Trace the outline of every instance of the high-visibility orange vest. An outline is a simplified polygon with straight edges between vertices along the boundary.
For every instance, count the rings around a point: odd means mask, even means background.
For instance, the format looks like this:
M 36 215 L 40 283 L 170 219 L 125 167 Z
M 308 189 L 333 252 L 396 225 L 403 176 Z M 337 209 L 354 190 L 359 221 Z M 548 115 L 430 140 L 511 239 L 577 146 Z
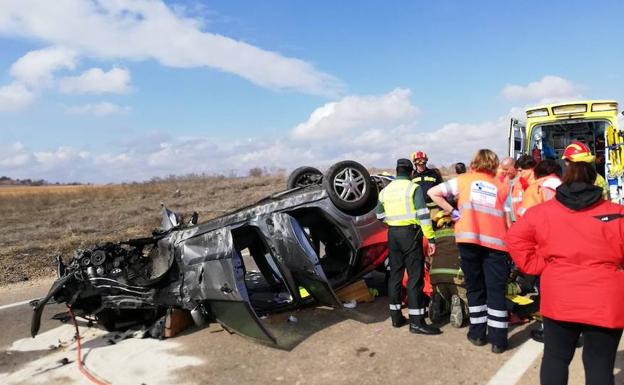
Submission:
M 524 189 L 518 178 L 516 179 L 513 184 L 510 191 L 511 199 L 511 208 L 513 212 L 513 217 L 515 221 L 519 218 L 518 211 L 521 206 L 522 201 L 523 197 Z
M 506 247 L 503 239 L 506 233 L 506 225 L 503 206 L 506 196 L 501 190 L 499 183 L 494 176 L 480 172 L 470 172 L 457 176 L 458 196 L 458 208 L 460 212 L 460 219 L 455 225 L 455 237 L 457 243 L 471 243 L 506 252 Z
M 524 191 L 534 182 L 534 176 L 532 168 L 527 170 L 521 170 L 517 178 L 515 179 L 510 192 L 511 197 L 511 206 L 513 213 L 512 217 L 514 221 L 518 220 L 520 216 L 519 211 L 522 203 Z
M 548 175 L 538 179 L 525 190 L 523 194 L 521 205 L 518 211 L 518 216 L 521 216 L 525 214 L 526 210 L 534 206 L 547 201 L 555 197 L 556 192 L 555 189 L 545 186 L 544 183 L 550 179 L 560 179 L 555 175 Z

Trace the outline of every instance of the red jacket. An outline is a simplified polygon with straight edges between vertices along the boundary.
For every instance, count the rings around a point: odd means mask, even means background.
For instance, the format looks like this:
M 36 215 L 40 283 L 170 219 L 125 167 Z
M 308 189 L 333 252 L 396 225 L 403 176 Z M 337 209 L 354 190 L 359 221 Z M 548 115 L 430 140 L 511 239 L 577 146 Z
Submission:
M 520 270 L 528 274 L 541 275 L 540 288 L 540 310 L 543 315 L 555 320 L 581 323 L 610 328 L 624 328 L 624 206 L 601 200 L 587 208 L 576 211 L 565 206 L 555 198 L 547 202 L 529 209 L 523 217 L 511 227 L 506 236 L 506 243 L 512 258 Z

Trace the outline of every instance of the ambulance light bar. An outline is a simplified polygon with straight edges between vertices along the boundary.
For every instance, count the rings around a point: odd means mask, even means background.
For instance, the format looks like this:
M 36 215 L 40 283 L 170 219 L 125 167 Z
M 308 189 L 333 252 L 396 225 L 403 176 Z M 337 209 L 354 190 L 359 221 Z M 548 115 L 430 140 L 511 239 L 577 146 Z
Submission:
M 540 109 L 531 110 L 527 111 L 527 118 L 541 117 L 545 117 L 549 115 L 548 109 L 544 108 Z
M 610 111 L 617 110 L 617 103 L 596 103 L 592 105 L 592 112 L 597 112 Z
M 552 108 L 554 114 L 557 115 L 565 115 L 579 113 L 586 113 L 587 111 L 587 104 L 575 104 L 573 105 L 565 105 L 557 106 Z

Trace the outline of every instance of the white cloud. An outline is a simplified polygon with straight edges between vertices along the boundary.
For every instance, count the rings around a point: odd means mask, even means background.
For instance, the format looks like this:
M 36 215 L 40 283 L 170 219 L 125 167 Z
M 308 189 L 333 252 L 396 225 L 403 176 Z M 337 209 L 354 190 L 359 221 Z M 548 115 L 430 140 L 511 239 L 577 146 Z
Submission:
M 52 81 L 54 72 L 63 69 L 75 69 L 76 52 L 62 47 L 49 47 L 44 49 L 31 51 L 26 54 L 13 63 L 10 69 L 10 74 L 18 81 L 26 85 L 33 87 L 39 87 L 46 86 Z
M 336 103 L 329 103 L 315 110 L 308 120 L 296 126 L 291 133 L 292 139 L 287 147 L 298 149 L 293 153 L 312 154 L 308 158 L 313 164 L 321 166 L 345 159 L 353 159 L 369 165 L 392 167 L 397 158 L 407 157 L 416 150 L 422 150 L 428 153 L 431 163 L 440 165 L 449 164 L 459 161 L 467 161 L 478 149 L 488 147 L 502 156 L 506 155 L 509 119 L 519 113 L 519 108 L 513 108 L 505 115 L 490 121 L 472 123 L 460 122 L 448 123 L 437 129 L 425 131 L 415 122 L 420 112 L 418 108 L 409 101 L 410 90 L 397 89 L 389 93 L 378 97 L 364 96 L 349 96 Z M 294 156 L 289 164 L 299 165 L 304 163 Z
M 130 92 L 131 89 L 129 84 L 132 79 L 128 70 L 120 68 L 112 68 L 110 71 L 106 72 L 99 68 L 91 68 L 78 76 L 59 79 L 59 88 L 61 92 L 70 94 L 101 93 L 113 93 L 122 94 Z
M 36 95 L 21 83 L 14 82 L 8 85 L 0 87 L 0 112 L 10 112 L 22 110 L 31 105 L 36 100 Z
M 426 150 L 432 164 L 445 165 L 460 161 L 468 162 L 477 149 L 487 146 L 503 157 L 506 151 L 509 122 L 509 114 L 490 121 L 474 123 L 456 122 L 446 124 L 435 130 L 425 132 L 414 122 L 418 108 L 409 102 L 409 90 L 396 90 L 381 96 L 352 96 L 339 101 L 350 100 L 344 105 L 374 108 L 368 115 L 374 125 L 362 120 L 354 112 L 328 116 L 342 128 L 318 137 L 313 136 L 270 138 L 262 137 L 228 141 L 204 137 L 176 137 L 155 133 L 138 138 L 127 138 L 115 146 L 115 151 L 92 153 L 77 148 L 61 147 L 53 150 L 32 152 L 20 145 L 14 148 L 0 149 L 0 163 L 12 177 L 42 179 L 54 181 L 109 182 L 145 180 L 155 176 L 179 175 L 191 173 L 235 173 L 244 175 L 252 167 L 280 167 L 292 169 L 301 165 L 312 165 L 322 169 L 340 160 L 350 159 L 358 161 L 368 166 L 393 167 L 397 158 L 404 157 L 417 150 Z M 386 102 L 383 107 L 374 106 L 373 100 Z M 18 157 L 22 160 L 18 165 L 10 162 Z
M 294 90 L 319 95 L 336 95 L 342 88 L 341 83 L 331 75 L 319 71 L 311 64 L 302 60 L 288 57 L 224 36 L 202 30 L 202 21 L 176 13 L 162 1 L 138 0 L 134 1 L 102 0 L 87 1 L 73 0 L 42 1 L 34 0 L 4 0 L 0 9 L 0 35 L 34 38 L 74 50 L 81 55 L 101 59 L 155 60 L 166 66 L 181 68 L 208 67 L 235 74 L 260 86 L 276 89 Z
M 84 161 L 90 158 L 90 152 L 78 150 L 70 147 L 63 146 L 53 151 L 46 151 L 34 152 L 33 155 L 36 162 L 40 165 L 44 171 L 52 170 L 62 168 L 72 168 L 72 165 L 79 161 Z
M 327 103 L 313 111 L 308 120 L 296 126 L 292 131 L 292 137 L 299 139 L 333 139 L 339 136 L 356 132 L 360 133 L 364 131 L 374 129 L 381 130 L 393 127 L 399 124 L 412 124 L 419 113 L 419 109 L 410 102 L 411 90 L 398 88 L 388 93 L 378 96 L 347 96 L 336 102 Z
M 125 106 L 121 106 L 108 102 L 100 102 L 100 103 L 80 105 L 76 106 L 70 106 L 65 108 L 66 113 L 73 115 L 92 115 L 100 117 L 112 115 L 117 114 L 123 114 L 128 112 L 129 108 Z
M 16 142 L 6 148 L 2 148 L 0 145 L 0 149 L 4 153 L 4 157 L 0 159 L 0 166 L 7 168 L 18 168 L 22 167 L 26 165 L 30 162 L 32 156 L 33 155 L 26 151 L 24 145 L 20 142 Z
M 539 81 L 532 82 L 524 86 L 520 85 L 515 85 L 509 84 L 504 87 L 501 93 L 507 100 L 539 101 L 540 103 L 562 101 L 581 97 L 580 87 L 569 80 L 556 76 L 543 76 Z

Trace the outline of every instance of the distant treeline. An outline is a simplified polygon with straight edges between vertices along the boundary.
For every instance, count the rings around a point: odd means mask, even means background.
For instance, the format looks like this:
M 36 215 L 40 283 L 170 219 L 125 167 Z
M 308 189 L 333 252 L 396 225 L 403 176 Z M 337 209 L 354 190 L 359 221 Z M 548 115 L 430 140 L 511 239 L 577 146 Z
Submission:
M 61 183 L 57 182 L 53 183 L 47 181 L 43 179 L 34 180 L 30 179 L 13 179 L 9 177 L 5 176 L 0 176 L 0 185 L 16 185 L 33 186 L 56 185 L 61 185 Z M 63 183 L 62 185 L 81 185 L 81 183 L 75 182 L 70 183 Z
M 230 170 L 229 172 L 216 174 L 214 173 L 190 173 L 182 175 L 178 175 L 172 174 L 164 176 L 155 176 L 147 180 L 141 181 L 127 182 L 107 183 L 110 185 L 118 184 L 125 185 L 129 185 L 149 183 L 172 182 L 178 182 L 209 179 L 233 179 L 245 177 L 258 177 L 285 176 L 289 173 L 287 169 L 275 167 L 253 167 L 246 172 L 239 170 Z M 73 182 L 69 183 L 51 182 L 41 179 L 15 179 L 5 176 L 0 176 L 0 186 L 9 186 L 13 185 L 32 186 L 69 185 L 71 186 L 84 185 L 91 185 L 91 183 L 85 183 Z M 441 166 L 429 165 L 430 168 L 437 168 L 445 179 L 454 176 L 454 164 L 449 166 Z M 394 168 L 380 168 L 374 167 L 369 170 L 372 174 L 384 172 L 394 174 Z

